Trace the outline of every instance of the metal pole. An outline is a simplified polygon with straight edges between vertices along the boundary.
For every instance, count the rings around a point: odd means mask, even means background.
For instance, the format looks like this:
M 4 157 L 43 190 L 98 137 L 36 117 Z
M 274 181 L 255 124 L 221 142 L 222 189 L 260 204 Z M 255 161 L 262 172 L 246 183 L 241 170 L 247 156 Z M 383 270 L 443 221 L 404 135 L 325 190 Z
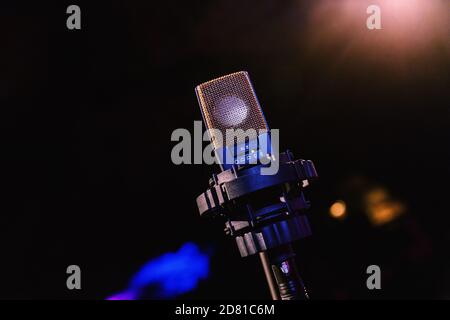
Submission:
M 278 289 L 278 293 L 282 300 L 309 300 L 309 295 L 298 272 L 295 260 L 295 254 L 291 245 L 285 245 L 273 249 L 268 256 Z
M 270 264 L 267 253 L 264 250 L 263 252 L 259 252 L 259 256 L 263 267 L 266 278 L 270 291 L 272 299 L 273 300 L 279 300 L 278 290 L 278 286 L 275 282 L 272 275 L 271 265 Z

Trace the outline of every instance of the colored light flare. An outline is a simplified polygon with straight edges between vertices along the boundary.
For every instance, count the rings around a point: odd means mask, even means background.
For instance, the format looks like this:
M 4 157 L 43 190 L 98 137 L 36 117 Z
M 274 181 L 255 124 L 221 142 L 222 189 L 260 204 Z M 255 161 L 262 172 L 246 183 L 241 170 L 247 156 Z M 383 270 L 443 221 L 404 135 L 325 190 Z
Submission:
M 140 299 L 148 286 L 153 288 L 151 298 L 159 299 L 164 298 L 172 298 L 186 293 L 195 289 L 198 285 L 200 281 L 207 278 L 209 273 L 209 256 L 201 251 L 197 245 L 193 243 L 185 243 L 176 253 L 167 253 L 151 260 L 140 269 L 132 278 L 130 282 L 129 288 L 106 299 L 109 300 L 133 300 Z
M 317 0 L 309 14 L 307 38 L 307 50 L 313 55 L 319 52 L 332 51 L 336 56 L 336 68 L 346 62 L 363 61 L 372 61 L 395 67 L 403 68 L 410 63 L 416 62 L 415 58 L 425 55 L 430 54 L 430 50 L 446 50 L 450 52 L 449 32 L 450 28 L 450 0 L 339 0 Z M 378 5 L 381 11 L 381 30 L 368 30 L 366 23 L 369 16 L 366 9 L 371 5 Z

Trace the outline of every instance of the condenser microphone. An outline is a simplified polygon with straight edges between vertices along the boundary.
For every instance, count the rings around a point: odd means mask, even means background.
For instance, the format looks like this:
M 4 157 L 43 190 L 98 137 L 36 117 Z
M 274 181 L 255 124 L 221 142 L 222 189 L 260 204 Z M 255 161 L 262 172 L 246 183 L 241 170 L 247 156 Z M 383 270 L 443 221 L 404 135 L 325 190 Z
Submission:
M 233 165 L 255 164 L 264 160 L 270 160 L 272 150 L 269 129 L 267 123 L 247 72 L 239 71 L 198 85 L 195 89 L 204 122 L 208 130 L 216 157 L 223 170 L 229 169 Z
M 278 154 L 267 123 L 247 72 L 240 71 L 201 84 L 195 88 L 202 115 L 222 171 L 213 175 L 209 182 L 209 188 L 196 199 L 200 215 L 225 218 L 225 232 L 235 239 L 237 246 L 242 257 L 259 254 L 270 290 L 273 299 L 304 299 L 308 296 L 295 264 L 291 243 L 299 239 L 309 236 L 311 232 L 306 212 L 310 205 L 304 196 L 303 189 L 318 177 L 313 164 L 310 160 L 295 160 L 292 153 L 288 151 Z M 277 170 L 266 175 L 261 172 L 271 162 L 277 162 Z M 230 131 L 233 132 L 232 139 L 226 139 Z

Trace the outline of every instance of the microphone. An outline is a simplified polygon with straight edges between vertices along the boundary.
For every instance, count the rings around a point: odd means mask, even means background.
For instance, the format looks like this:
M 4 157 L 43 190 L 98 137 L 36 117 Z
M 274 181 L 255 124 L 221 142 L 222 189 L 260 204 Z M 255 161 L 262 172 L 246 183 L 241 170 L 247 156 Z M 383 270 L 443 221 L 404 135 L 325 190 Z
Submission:
M 271 156 L 272 146 L 268 126 L 247 72 L 241 71 L 218 78 L 199 85 L 195 89 L 205 125 L 206 125 L 217 159 L 223 171 L 235 165 L 255 164 L 259 162 L 267 163 Z
M 211 142 L 222 171 L 213 175 L 209 182 L 209 188 L 196 198 L 200 215 L 207 217 L 222 217 L 225 222 L 225 233 L 235 239 L 237 246 L 242 257 L 259 254 L 272 298 L 286 300 L 305 299 L 309 297 L 295 264 L 295 255 L 291 245 L 294 241 L 312 235 L 306 213 L 311 204 L 305 198 L 303 189 L 319 177 L 311 160 L 294 160 L 293 154 L 289 151 L 278 153 L 277 129 L 270 131 L 247 72 L 242 71 L 220 77 L 199 85 L 195 89 L 204 122 L 208 130 Z M 276 170 L 263 171 L 269 167 Z

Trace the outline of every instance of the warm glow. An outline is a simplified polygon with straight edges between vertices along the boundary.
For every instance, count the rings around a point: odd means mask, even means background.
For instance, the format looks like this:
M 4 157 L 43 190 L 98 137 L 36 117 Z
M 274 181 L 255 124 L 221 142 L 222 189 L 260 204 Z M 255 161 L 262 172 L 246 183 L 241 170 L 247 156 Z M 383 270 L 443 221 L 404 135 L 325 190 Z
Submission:
M 378 188 L 372 190 L 367 193 L 365 198 L 366 210 L 369 218 L 372 223 L 377 226 L 383 225 L 392 221 L 404 213 L 405 209 L 404 205 L 398 201 L 391 199 L 391 198 L 386 190 L 382 188 Z
M 346 205 L 344 201 L 338 200 L 340 201 L 336 201 L 330 208 L 330 214 L 333 218 L 337 218 L 337 219 L 345 217 L 346 213 Z
M 363 61 L 373 61 L 400 68 L 406 63 L 405 59 L 416 61 L 414 58 L 428 53 L 430 49 L 437 47 L 443 50 L 449 50 L 448 34 L 450 26 L 450 1 L 446 0 L 379 0 L 375 1 L 367 0 L 317 0 L 310 15 L 308 27 L 308 50 L 313 54 L 332 49 L 336 55 L 337 68 L 341 63 L 357 60 Z M 366 11 L 368 7 L 374 4 L 379 5 L 381 12 L 381 30 L 369 31 L 366 26 L 366 21 L 369 16 Z

